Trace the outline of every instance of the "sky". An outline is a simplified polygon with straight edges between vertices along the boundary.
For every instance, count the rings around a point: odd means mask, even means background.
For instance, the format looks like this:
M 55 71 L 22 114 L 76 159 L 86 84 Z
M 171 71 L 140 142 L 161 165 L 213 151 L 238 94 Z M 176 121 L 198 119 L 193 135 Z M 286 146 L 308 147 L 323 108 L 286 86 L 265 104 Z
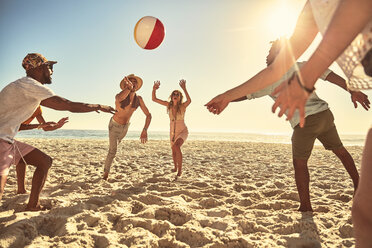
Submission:
M 115 95 L 120 92 L 119 84 L 124 76 L 133 73 L 141 77 L 144 82 L 143 87 L 138 91 L 152 115 L 149 131 L 169 131 L 169 119 L 165 107 L 153 102 L 150 97 L 154 80 L 160 80 L 161 85 L 157 93 L 158 98 L 166 100 L 174 89 L 180 89 L 178 84 L 180 79 L 185 79 L 192 101 L 187 110 L 185 120 L 190 132 L 240 132 L 270 134 L 290 134 L 292 130 L 288 122 L 271 113 L 272 99 L 268 97 L 230 104 L 220 115 L 214 115 L 208 112 L 204 105 L 215 96 L 246 81 L 266 66 L 265 59 L 271 42 L 281 35 L 289 36 L 293 30 L 297 18 L 305 2 L 304 0 L 190 0 L 186 1 L 170 0 L 107 0 L 65 0 L 61 1 L 39 0 L 0 0 L 0 88 L 26 75 L 21 63 L 27 53 L 36 52 L 43 54 L 47 59 L 59 61 L 54 67 L 53 82 L 50 87 L 56 94 L 72 101 L 103 104 L 114 106 Z M 335 117 L 335 122 L 340 134 L 365 134 L 372 123 L 371 110 L 367 112 L 360 106 L 355 110 L 349 93 L 327 82 L 319 80 L 316 85 L 318 95 L 328 102 Z M 62 128 L 67 129 L 106 129 L 111 115 L 106 113 L 74 113 L 43 108 L 44 118 L 48 121 L 57 121 L 61 118 L 68 116 L 70 121 Z M 136 22 L 144 16 L 153 16 L 159 18 L 165 26 L 166 34 L 163 42 L 156 50 L 144 50 L 136 44 L 133 33 Z M 134 131 L 143 129 L 146 117 L 139 108 L 132 116 L 130 129 Z M 319 35 L 300 60 L 307 60 L 320 41 Z M 344 77 L 338 66 L 334 64 L 329 68 Z M 364 92 L 372 99 L 372 90 Z

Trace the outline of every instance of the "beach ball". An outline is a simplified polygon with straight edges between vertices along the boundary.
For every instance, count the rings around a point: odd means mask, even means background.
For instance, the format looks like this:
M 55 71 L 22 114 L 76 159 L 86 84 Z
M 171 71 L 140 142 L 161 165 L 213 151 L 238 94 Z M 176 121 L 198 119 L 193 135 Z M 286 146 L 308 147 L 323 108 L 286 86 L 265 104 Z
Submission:
M 165 31 L 164 26 L 161 21 L 157 18 L 150 16 L 145 16 L 138 21 L 135 26 L 134 33 L 134 37 L 136 42 L 141 48 L 149 50 L 157 48 L 162 42 L 165 36 Z

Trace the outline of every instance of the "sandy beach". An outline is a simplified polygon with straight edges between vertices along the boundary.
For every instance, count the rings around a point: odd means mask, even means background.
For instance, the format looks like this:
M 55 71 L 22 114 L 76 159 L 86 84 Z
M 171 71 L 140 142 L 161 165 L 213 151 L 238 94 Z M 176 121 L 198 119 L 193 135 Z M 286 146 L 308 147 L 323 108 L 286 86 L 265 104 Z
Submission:
M 311 181 L 310 190 L 314 213 L 301 213 L 297 211 L 299 201 L 294 179 L 290 145 L 240 142 L 187 141 L 183 147 L 183 176 L 176 181 L 172 172 L 173 164 L 168 141 L 150 141 L 144 145 L 137 141 L 124 140 L 120 146 L 108 181 L 102 180 L 103 164 L 108 148 L 108 140 L 68 139 L 21 139 L 53 157 L 54 161 L 41 196 L 41 204 L 51 209 L 39 212 L 22 212 L 28 199 L 33 168 L 28 165 L 27 176 L 27 194 L 16 195 L 15 165 L 11 169 L 0 209 L 0 247 L 170 247 L 174 248 L 193 247 L 354 247 L 351 211 L 353 191 L 352 181 L 336 156 L 317 145 L 309 161 Z M 347 147 L 359 170 L 362 147 Z

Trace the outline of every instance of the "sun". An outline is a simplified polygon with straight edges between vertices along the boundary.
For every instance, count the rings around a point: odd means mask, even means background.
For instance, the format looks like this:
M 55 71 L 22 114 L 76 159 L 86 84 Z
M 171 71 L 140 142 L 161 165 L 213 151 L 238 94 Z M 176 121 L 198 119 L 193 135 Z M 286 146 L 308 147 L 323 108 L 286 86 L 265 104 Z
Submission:
M 270 35 L 274 38 L 281 36 L 289 37 L 292 33 L 294 29 L 300 9 L 299 11 L 296 7 L 288 1 L 282 0 L 284 1 L 277 1 L 277 4 L 274 6 L 270 6 L 272 7 L 270 11 L 268 11 L 268 17 L 266 25 L 267 31 Z

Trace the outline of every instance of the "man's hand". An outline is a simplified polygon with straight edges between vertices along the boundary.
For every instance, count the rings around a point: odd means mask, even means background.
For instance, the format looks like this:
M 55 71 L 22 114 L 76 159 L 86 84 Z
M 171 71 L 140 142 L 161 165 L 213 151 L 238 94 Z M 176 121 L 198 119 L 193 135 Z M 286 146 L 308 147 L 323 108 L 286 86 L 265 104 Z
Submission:
M 126 76 L 124 79 L 124 88 L 126 88 L 130 90 L 130 92 L 133 88 L 133 84 Z
M 205 105 L 210 112 L 215 114 L 219 114 L 226 108 L 229 103 L 229 101 L 226 96 L 226 92 L 215 97 Z
M 370 107 L 370 102 L 367 95 L 359 91 L 350 91 L 351 96 L 351 100 L 353 103 L 355 108 L 357 108 L 357 102 L 359 102 L 362 107 L 368 111 Z
M 305 90 L 300 87 L 297 77 L 293 77 L 285 81 L 275 89 L 271 95 L 278 95 L 277 99 L 272 107 L 272 111 L 274 114 L 276 110 L 279 106 L 280 110 L 278 116 L 281 117 L 288 110 L 287 116 L 287 120 L 291 120 L 297 108 L 299 110 L 300 120 L 300 127 L 304 127 L 305 123 L 305 105 L 309 95 Z
M 100 111 L 108 113 L 115 114 L 116 110 L 110 106 L 102 105 L 98 104 L 98 109 L 96 111 L 98 114 L 99 112 Z
M 146 143 L 148 139 L 147 134 L 147 130 L 143 129 L 143 131 L 141 133 L 140 137 L 141 143 L 145 144 Z

